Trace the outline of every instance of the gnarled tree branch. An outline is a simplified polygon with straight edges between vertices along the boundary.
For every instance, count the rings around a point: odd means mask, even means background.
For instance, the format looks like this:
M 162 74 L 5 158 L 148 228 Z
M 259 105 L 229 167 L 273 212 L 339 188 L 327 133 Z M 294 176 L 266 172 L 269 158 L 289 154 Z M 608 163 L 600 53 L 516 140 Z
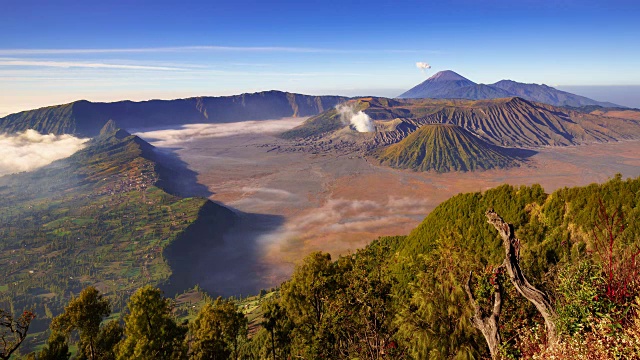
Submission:
M 544 318 L 546 327 L 549 344 L 557 343 L 557 337 L 555 321 L 557 315 L 546 293 L 536 288 L 528 282 L 519 265 L 519 248 L 520 240 L 515 237 L 512 225 L 507 223 L 492 209 L 488 209 L 485 214 L 489 223 L 494 226 L 501 236 L 506 255 L 504 263 L 512 283 L 519 293 L 532 303 Z
M 26 311 L 16 320 L 7 312 L 0 309 L 0 359 L 9 359 L 22 343 L 26 337 L 31 321 L 36 317 L 31 311 Z
M 501 341 L 499 330 L 499 316 L 501 312 L 502 303 L 501 294 L 501 286 L 499 281 L 496 281 L 493 297 L 494 297 L 494 302 L 492 311 L 489 316 L 483 316 L 481 308 L 474 297 L 471 288 L 472 272 L 470 272 L 469 277 L 465 285 L 465 290 L 468 296 L 474 311 L 472 322 L 475 327 L 481 331 L 488 345 L 492 359 L 496 359 L 498 356 L 498 352 Z

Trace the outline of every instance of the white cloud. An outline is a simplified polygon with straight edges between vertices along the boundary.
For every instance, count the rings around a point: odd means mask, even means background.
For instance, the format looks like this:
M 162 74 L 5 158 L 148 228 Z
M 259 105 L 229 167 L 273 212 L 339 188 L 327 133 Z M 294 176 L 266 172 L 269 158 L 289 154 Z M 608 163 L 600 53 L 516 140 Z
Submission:
M 431 65 L 425 62 L 416 62 L 416 67 L 422 70 L 431 69 Z
M 71 135 L 43 135 L 34 130 L 30 129 L 22 133 L 14 134 L 0 134 L 0 175 L 33 170 L 51 163 L 52 162 L 69 156 L 84 147 L 84 144 L 88 139 L 77 138 Z

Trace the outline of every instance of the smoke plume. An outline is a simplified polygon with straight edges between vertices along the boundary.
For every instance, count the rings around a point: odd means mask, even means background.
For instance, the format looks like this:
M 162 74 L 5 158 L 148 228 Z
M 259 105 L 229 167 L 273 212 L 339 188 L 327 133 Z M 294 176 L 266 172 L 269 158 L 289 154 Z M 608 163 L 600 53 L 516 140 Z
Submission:
M 416 62 L 416 67 L 420 69 L 420 70 L 424 72 L 429 69 L 431 69 L 431 65 L 425 62 Z
M 340 115 L 342 123 L 349 124 L 359 132 L 375 132 L 375 127 L 373 123 L 368 115 L 362 111 L 355 112 L 355 109 L 353 105 L 343 104 L 339 104 L 336 108 Z
M 71 135 L 43 135 L 32 129 L 29 129 L 24 132 L 15 134 L 0 134 L 0 176 L 17 172 L 30 171 L 49 164 L 53 161 L 67 157 L 84 147 L 84 143 L 90 139 L 85 139 L 77 138 Z
M 430 67 L 432 66 L 427 63 L 423 62 L 417 62 L 416 65 L 419 69 L 424 70 L 432 68 Z

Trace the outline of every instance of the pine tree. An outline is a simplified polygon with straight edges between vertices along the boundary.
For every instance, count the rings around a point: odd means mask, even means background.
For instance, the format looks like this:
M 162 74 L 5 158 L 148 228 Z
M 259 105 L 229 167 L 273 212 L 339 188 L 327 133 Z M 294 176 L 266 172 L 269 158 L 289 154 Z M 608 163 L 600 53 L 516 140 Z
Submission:
M 192 338 L 190 344 L 190 358 L 198 360 L 203 359 L 238 359 L 239 353 L 239 341 L 247 337 L 247 320 L 243 314 L 239 311 L 233 301 L 218 298 L 212 303 L 208 303 L 203 306 L 194 322 L 190 324 L 190 333 Z
M 38 354 L 37 359 L 40 360 L 66 360 L 70 358 L 71 354 L 69 351 L 69 349 L 66 336 L 59 332 L 53 332 L 50 336 L 46 344 L 43 348 Z
M 146 286 L 136 291 L 131 297 L 128 303 L 129 314 L 125 315 L 125 326 L 124 333 L 125 337 L 118 345 L 116 351 L 116 359 L 138 359 L 142 360 L 161 359 L 181 359 L 185 357 L 185 348 L 183 344 L 186 332 L 186 328 L 178 326 L 171 314 L 172 306 L 171 300 L 163 297 L 160 290 L 151 286 Z
M 53 320 L 51 326 L 52 330 L 68 335 L 73 331 L 79 332 L 81 342 L 84 346 L 83 350 L 86 357 L 92 360 L 97 360 L 97 355 L 95 343 L 100 331 L 100 324 L 104 317 L 108 316 L 111 312 L 111 307 L 109 301 L 103 297 L 95 287 L 90 286 L 82 290 L 77 298 L 72 299 L 65 308 L 64 312 Z

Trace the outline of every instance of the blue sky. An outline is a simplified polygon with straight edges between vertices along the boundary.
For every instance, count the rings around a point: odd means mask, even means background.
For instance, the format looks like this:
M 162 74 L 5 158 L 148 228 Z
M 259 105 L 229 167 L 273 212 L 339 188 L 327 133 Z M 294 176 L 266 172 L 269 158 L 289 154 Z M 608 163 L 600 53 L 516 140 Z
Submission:
M 275 89 L 314 94 L 374 95 L 395 96 L 437 71 L 451 69 L 477 82 L 489 83 L 504 79 L 561 86 L 576 85 L 640 85 L 640 3 L 629 1 L 601 1 L 545 0 L 497 1 L 465 0 L 441 1 L 202 1 L 60 1 L 0 0 L 0 115 L 30 108 L 67 102 L 83 98 L 98 101 L 220 95 Z M 432 69 L 423 74 L 415 65 L 419 61 L 430 62 Z

